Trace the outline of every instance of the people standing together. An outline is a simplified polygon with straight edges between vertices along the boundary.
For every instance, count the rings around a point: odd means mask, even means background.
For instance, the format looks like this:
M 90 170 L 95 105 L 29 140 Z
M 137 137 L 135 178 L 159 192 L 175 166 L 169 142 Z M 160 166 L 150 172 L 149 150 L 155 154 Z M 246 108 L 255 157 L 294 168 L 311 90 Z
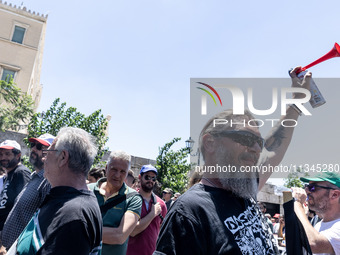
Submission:
M 10 140 L 0 143 L 0 165 L 6 170 L 0 205 L 0 224 L 2 247 L 13 254 L 103 254 L 154 255 L 173 254 L 279 254 L 279 250 L 273 234 L 273 228 L 265 214 L 265 205 L 257 204 L 257 195 L 270 176 L 270 172 L 208 172 L 200 173 L 198 182 L 183 194 L 177 193 L 167 187 L 162 192 L 163 201 L 154 191 L 159 171 L 152 165 L 142 166 L 136 179 L 130 170 L 132 157 L 124 151 L 115 151 L 111 153 L 104 169 L 94 171 L 89 175 L 97 150 L 94 138 L 82 129 L 67 127 L 60 130 L 56 137 L 46 134 L 29 139 L 31 147 L 30 162 L 34 168 L 33 174 L 20 163 L 21 149 L 17 142 Z M 262 137 L 251 113 L 247 111 L 242 115 L 234 115 L 232 110 L 226 110 L 211 118 L 202 129 L 199 139 L 200 152 L 204 160 L 203 167 L 232 166 L 239 170 L 245 166 L 276 166 L 281 162 L 292 139 L 294 128 L 289 125 L 285 126 L 279 125 L 273 128 L 265 139 Z M 313 253 L 318 254 L 340 254 L 340 177 L 338 173 L 326 173 L 314 178 L 302 178 L 308 184 L 305 189 L 293 188 L 294 209 L 306 233 Z M 296 77 L 296 68 L 290 73 L 294 87 L 309 88 L 311 74 L 307 73 L 302 82 Z M 308 205 L 322 220 L 313 227 L 307 217 L 304 206 L 308 197 Z M 288 106 L 286 115 L 281 118 L 287 123 L 298 119 L 299 113 L 294 106 Z M 214 125 L 214 119 L 223 119 L 238 124 L 232 125 Z M 295 93 L 292 97 L 299 98 L 301 94 Z

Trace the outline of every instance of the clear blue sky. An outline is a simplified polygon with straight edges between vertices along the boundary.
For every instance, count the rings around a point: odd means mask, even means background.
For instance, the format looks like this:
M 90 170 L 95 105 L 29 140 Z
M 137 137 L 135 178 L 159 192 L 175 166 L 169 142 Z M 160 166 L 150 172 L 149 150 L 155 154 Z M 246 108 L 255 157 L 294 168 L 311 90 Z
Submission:
M 39 111 L 46 110 L 57 97 L 84 113 L 89 114 L 98 109 L 102 109 L 104 115 L 111 115 L 108 146 L 110 150 L 122 149 L 136 156 L 155 158 L 158 154 L 158 148 L 175 137 L 182 137 L 182 146 L 190 134 L 190 96 L 189 92 L 190 78 L 207 77 L 287 77 L 287 69 L 299 65 L 305 65 L 328 52 L 336 41 L 340 42 L 338 27 L 340 23 L 340 1 L 258 1 L 196 0 L 96 1 L 78 0 L 66 1 L 26 0 L 23 5 L 32 10 L 42 13 L 48 13 L 48 19 L 41 82 L 44 87 Z M 339 122 L 334 117 L 339 115 L 338 104 L 340 83 L 339 87 L 321 88 L 328 104 L 313 112 L 313 118 L 302 124 L 295 134 L 292 146 L 287 153 L 287 161 L 299 160 L 303 161 L 316 160 L 321 155 L 330 153 L 329 163 L 333 156 L 339 153 L 339 147 L 333 145 L 339 143 L 340 138 L 338 130 Z M 314 77 L 339 77 L 340 58 L 331 60 L 311 69 Z M 319 130 L 316 136 L 311 133 L 315 124 Z M 21 5 L 22 0 L 9 0 L 13 4 Z M 312 143 L 308 142 L 309 138 L 316 140 Z M 325 120 L 320 117 L 328 116 Z

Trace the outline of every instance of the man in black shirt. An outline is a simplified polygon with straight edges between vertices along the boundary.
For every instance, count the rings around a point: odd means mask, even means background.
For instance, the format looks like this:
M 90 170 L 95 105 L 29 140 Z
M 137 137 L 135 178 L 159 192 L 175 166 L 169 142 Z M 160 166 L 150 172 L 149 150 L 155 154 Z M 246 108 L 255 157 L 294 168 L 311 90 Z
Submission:
M 34 168 L 34 171 L 31 176 L 31 179 L 25 186 L 17 197 L 14 205 L 5 222 L 2 233 L 2 241 L 4 247 L 10 248 L 24 229 L 49 192 L 51 187 L 48 181 L 44 178 L 43 159 L 42 161 L 43 154 L 42 150 L 48 148 L 52 143 L 55 137 L 49 134 L 44 134 L 36 138 L 29 138 L 31 150 L 30 157 L 30 162 Z
M 95 138 L 83 130 L 78 128 L 67 127 L 60 130 L 57 136 L 49 148 L 42 150 L 44 163 L 45 176 L 51 185 L 51 189 L 49 194 L 19 237 L 16 248 L 18 254 L 41 254 L 66 255 L 64 254 L 95 255 L 100 254 L 101 249 L 102 231 L 102 220 L 100 210 L 96 198 L 92 192 L 88 190 L 86 183 L 87 175 L 97 153 L 97 148 L 95 144 Z
M 16 141 L 12 140 L 6 140 L 0 144 L 0 164 L 5 170 L 7 174 L 4 181 L 3 188 L 0 198 L 0 231 L 2 231 L 4 224 L 9 213 L 14 205 L 14 201 L 25 185 L 30 179 L 31 173 L 28 168 L 21 164 L 20 165 L 21 153 L 21 147 Z
M 199 139 L 200 145 L 200 151 L 206 164 L 199 169 L 203 176 L 201 182 L 195 185 L 185 193 L 178 198 L 169 211 L 162 225 L 154 254 L 158 255 L 169 254 L 228 254 L 236 255 L 247 254 L 265 255 L 270 254 L 278 254 L 278 250 L 266 220 L 256 204 L 257 193 L 264 185 L 271 173 L 259 171 L 257 166 L 275 166 L 280 163 L 287 149 L 293 134 L 293 122 L 298 119 L 299 114 L 293 106 L 289 106 L 286 114 L 279 123 L 284 120 L 287 126 L 277 125 L 265 141 L 258 130 L 259 125 L 249 111 L 245 111 L 245 115 L 233 115 L 233 110 L 228 110 L 216 115 L 208 121 L 201 131 Z M 297 68 L 291 72 L 294 87 L 309 87 L 311 75 L 308 73 L 301 85 L 296 75 Z M 234 125 L 215 125 L 215 119 L 222 120 L 226 123 L 234 123 Z M 297 93 L 292 96 L 296 98 L 303 96 Z M 243 171 L 247 167 L 254 171 Z

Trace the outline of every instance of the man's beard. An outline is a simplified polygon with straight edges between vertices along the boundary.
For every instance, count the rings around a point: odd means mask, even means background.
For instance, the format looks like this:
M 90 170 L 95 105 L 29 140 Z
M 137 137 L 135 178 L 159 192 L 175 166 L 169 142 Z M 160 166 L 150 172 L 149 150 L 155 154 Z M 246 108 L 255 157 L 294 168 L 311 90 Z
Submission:
M 152 191 L 154 186 L 155 185 L 149 185 L 153 187 L 150 187 L 146 185 L 147 183 L 148 182 L 143 182 L 142 180 L 141 185 L 142 190 L 148 193 Z
M 246 172 L 243 173 L 239 171 L 241 166 L 237 161 L 231 154 L 226 151 L 226 149 L 220 146 L 217 151 L 217 164 L 220 166 L 231 166 L 236 168 L 236 173 L 219 171 L 218 170 L 217 175 L 221 184 L 224 189 L 229 190 L 234 194 L 239 197 L 248 199 L 253 197 L 255 200 L 258 190 L 258 180 L 259 176 L 258 172 L 254 171 Z M 251 155 L 242 155 L 240 157 L 248 157 Z
M 312 200 L 310 200 L 310 194 L 309 197 L 308 204 L 310 209 L 316 212 L 317 213 L 321 213 L 321 214 L 325 213 L 328 209 L 329 205 L 329 200 L 328 195 L 329 197 L 329 190 L 327 193 L 327 196 L 324 196 L 320 198 L 317 199 L 319 200 L 315 200 L 314 196 L 312 196 Z
M 36 168 L 40 170 L 43 169 L 44 164 L 42 160 L 43 159 L 39 157 L 38 154 L 32 151 L 30 155 L 29 162 Z M 35 155 L 35 158 L 32 156 Z
M 8 161 L 8 163 L 4 163 L 8 160 L 4 160 L 0 161 L 1 166 L 7 169 L 10 169 L 14 167 L 18 164 L 20 160 L 17 160 L 15 156 L 12 160 Z

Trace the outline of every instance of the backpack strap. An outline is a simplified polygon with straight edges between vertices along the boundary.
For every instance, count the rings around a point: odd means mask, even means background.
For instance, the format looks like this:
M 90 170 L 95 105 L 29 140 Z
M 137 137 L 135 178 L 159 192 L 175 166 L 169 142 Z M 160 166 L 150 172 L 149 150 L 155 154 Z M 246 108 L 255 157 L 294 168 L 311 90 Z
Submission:
M 157 199 L 155 194 L 152 192 L 151 195 L 152 203 L 155 204 L 157 203 Z M 161 224 L 163 222 L 164 218 L 162 215 L 162 214 L 161 212 L 158 216 L 159 216 L 161 220 Z
M 103 216 L 104 215 L 105 215 L 108 210 L 119 204 L 125 200 L 127 200 L 129 198 L 138 194 L 139 196 L 139 193 L 137 192 L 132 192 L 126 195 L 125 194 L 116 198 L 115 198 L 108 202 L 100 206 L 100 210 Z

